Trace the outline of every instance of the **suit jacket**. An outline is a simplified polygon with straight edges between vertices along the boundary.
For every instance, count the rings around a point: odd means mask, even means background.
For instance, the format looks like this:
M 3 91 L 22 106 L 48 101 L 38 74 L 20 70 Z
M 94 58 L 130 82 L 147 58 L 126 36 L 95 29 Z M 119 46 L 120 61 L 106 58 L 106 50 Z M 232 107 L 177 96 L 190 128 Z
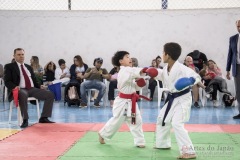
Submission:
M 230 71 L 231 69 L 231 65 L 232 67 L 232 75 L 235 77 L 237 74 L 236 68 L 237 66 L 237 47 L 239 36 L 239 34 L 237 34 L 235 35 L 231 37 L 230 36 L 229 48 L 227 62 L 226 71 Z
M 4 81 L 5 85 L 8 89 L 8 99 L 10 102 L 13 98 L 12 93 L 12 89 L 13 89 L 17 86 L 19 86 L 20 82 L 20 71 L 17 63 L 15 61 L 14 63 L 10 63 L 5 65 L 4 70 Z M 39 84 L 37 83 L 35 75 L 31 66 L 26 64 L 24 64 L 27 69 L 28 69 L 31 74 L 32 82 L 33 80 L 34 87 L 39 88 L 40 88 Z

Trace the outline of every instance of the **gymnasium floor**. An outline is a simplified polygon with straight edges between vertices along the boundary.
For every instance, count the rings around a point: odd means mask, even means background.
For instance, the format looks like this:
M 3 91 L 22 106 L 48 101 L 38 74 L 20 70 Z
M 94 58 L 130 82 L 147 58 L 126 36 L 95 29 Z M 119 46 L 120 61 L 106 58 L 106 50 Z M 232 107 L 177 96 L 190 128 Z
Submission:
M 123 125 L 119 132 L 113 138 L 104 145 L 99 144 L 97 132 L 112 115 L 110 107 L 104 107 L 97 109 L 92 106 L 87 108 L 80 108 L 76 106 L 69 107 L 63 105 L 63 102 L 54 102 L 53 117 L 50 119 L 58 123 L 52 124 L 38 124 L 35 106 L 29 105 L 30 124 L 31 126 L 25 129 L 21 130 L 17 124 L 16 115 L 16 109 L 14 109 L 12 117 L 12 123 L 8 125 L 8 116 L 9 102 L 0 102 L 0 159 L 9 160 L 9 159 L 20 160 L 29 160 L 33 159 L 50 160 L 58 159 L 69 160 L 103 160 L 122 159 L 131 160 L 135 159 L 142 160 L 152 160 L 159 159 L 168 160 L 175 159 L 179 154 L 174 134 L 172 134 L 172 146 L 171 150 L 159 150 L 153 149 L 154 144 L 155 126 L 158 110 L 156 101 L 149 102 L 143 101 L 138 102 L 140 107 L 144 123 L 143 127 L 146 140 L 146 148 L 142 149 L 134 147 L 132 137 L 126 125 Z M 240 153 L 240 120 L 233 120 L 232 116 L 238 114 L 237 107 L 226 108 L 220 105 L 217 109 L 212 107 L 212 102 L 208 101 L 205 107 L 198 108 L 192 107 L 190 121 L 186 124 L 186 128 L 189 132 L 199 159 L 206 160 L 223 160 L 227 159 L 236 160 L 240 160 L 239 151 Z

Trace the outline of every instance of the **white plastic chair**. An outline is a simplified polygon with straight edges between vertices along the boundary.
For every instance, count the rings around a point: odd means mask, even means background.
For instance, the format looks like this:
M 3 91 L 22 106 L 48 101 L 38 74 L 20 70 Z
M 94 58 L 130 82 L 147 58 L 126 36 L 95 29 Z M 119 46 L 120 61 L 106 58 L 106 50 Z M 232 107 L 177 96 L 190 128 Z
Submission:
M 8 93 L 7 88 L 8 87 L 4 86 L 4 102 L 7 101 Z
M 38 99 L 37 99 L 33 97 L 29 97 L 28 100 L 29 101 L 35 100 L 36 101 L 37 113 L 38 119 L 40 119 L 40 114 L 39 103 Z M 23 120 L 22 119 L 20 108 L 20 106 L 17 107 L 17 113 L 18 111 L 17 116 L 18 123 L 20 126 Z M 12 110 L 14 106 L 14 104 L 13 99 L 10 103 L 9 115 L 9 119 L 8 123 L 11 123 L 12 114 Z
M 201 102 L 202 106 L 205 106 L 207 101 L 206 93 L 204 89 L 203 91 L 203 88 L 199 87 L 199 99 Z
M 203 107 L 207 104 L 207 99 L 208 101 L 207 94 L 203 88 L 199 87 L 199 98 L 201 102 Z M 218 105 L 222 105 L 222 98 L 224 94 L 218 91 L 217 92 L 217 103 Z

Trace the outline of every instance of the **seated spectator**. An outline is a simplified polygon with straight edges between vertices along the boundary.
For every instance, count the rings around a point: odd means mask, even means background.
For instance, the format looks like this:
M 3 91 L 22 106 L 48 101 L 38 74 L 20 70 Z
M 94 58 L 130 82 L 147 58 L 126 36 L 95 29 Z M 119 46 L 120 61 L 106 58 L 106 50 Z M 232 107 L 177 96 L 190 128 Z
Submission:
M 113 104 L 113 103 L 115 99 L 114 90 L 117 89 L 117 79 L 119 68 L 120 67 L 114 67 L 109 73 L 110 77 L 109 81 L 110 81 L 109 85 L 108 100 L 110 101 L 110 105 L 112 108 Z
M 132 60 L 132 67 L 138 67 L 138 59 L 133 57 L 131 58 Z
M 27 108 L 28 110 L 28 97 L 33 97 L 44 101 L 44 104 L 42 112 L 41 117 L 39 120 L 39 123 L 54 123 L 47 118 L 52 116 L 52 111 L 54 99 L 54 96 L 52 92 L 45 90 L 44 86 L 37 83 L 35 75 L 33 71 L 32 67 L 24 63 L 25 53 L 25 52 L 22 48 L 18 48 L 14 50 L 14 57 L 16 62 L 10 63 L 5 65 L 4 72 L 4 78 L 5 86 L 7 87 L 9 95 L 9 101 L 13 101 L 13 96 L 12 91 L 13 89 L 17 89 L 19 93 L 18 92 L 19 100 L 19 105 L 22 117 L 23 117 L 23 121 L 20 127 L 25 129 L 28 125 L 28 120 L 29 118 Z
M 66 85 L 70 80 L 70 71 L 68 67 L 66 67 L 66 63 L 64 59 L 59 59 L 58 63 L 59 65 L 59 66 L 55 71 L 55 79 L 54 83 L 59 82 L 63 83 L 62 84 L 62 85 Z
M 214 89 L 213 88 L 215 84 L 217 87 L 216 89 L 220 91 L 221 92 L 231 95 L 232 94 L 228 91 L 227 86 L 227 84 L 225 79 L 221 77 L 216 75 L 215 73 L 211 72 L 207 73 L 206 70 L 202 69 L 200 72 L 200 76 L 207 79 L 212 79 L 209 82 L 207 87 L 206 90 L 207 93 L 212 93 Z
M 192 57 L 194 66 L 195 66 L 200 70 L 204 68 L 207 64 L 207 62 L 208 60 L 206 55 L 198 50 L 194 50 L 194 51 L 188 54 L 187 56 L 191 56 Z
M 148 89 L 150 90 L 150 97 L 151 100 L 152 102 L 153 98 L 156 86 L 157 86 L 157 83 L 155 79 L 154 78 L 150 78 L 149 81 Z M 158 68 L 157 64 L 156 59 L 153 59 L 150 67 Z
M 192 86 L 193 101 L 194 101 L 193 103 L 194 107 L 200 108 L 199 103 L 198 105 L 199 95 L 199 87 L 197 83 L 196 85 Z M 199 69 L 198 68 L 194 66 L 192 57 L 191 56 L 187 56 L 184 61 L 184 64 L 192 69 L 197 73 L 199 72 Z
M 95 58 L 93 63 L 94 67 L 90 68 L 88 68 L 84 75 L 80 75 L 81 79 L 86 79 L 85 81 L 81 83 L 80 89 L 82 101 L 80 105 L 80 107 L 87 107 L 87 103 L 86 90 L 91 89 L 96 89 L 99 91 L 97 99 L 94 100 L 94 106 L 98 108 L 100 107 L 100 105 L 99 103 L 105 93 L 106 89 L 106 86 L 104 82 L 103 81 L 104 77 L 105 79 L 109 79 L 109 75 L 106 69 L 105 68 L 101 68 L 103 61 L 103 59 L 99 57 L 100 58 Z
M 163 66 L 162 68 L 161 63 L 162 59 L 161 56 L 157 56 L 156 58 L 156 62 L 157 68 L 163 69 Z
M 139 66 L 138 62 L 138 59 L 133 57 L 131 58 L 132 62 L 132 67 L 139 67 L 138 64 Z M 139 96 L 139 91 L 137 91 L 136 92 Z M 140 99 L 139 100 L 140 102 Z
M 213 73 L 217 75 L 215 76 L 219 76 L 222 77 L 222 71 L 221 70 L 213 60 L 209 60 L 207 64 L 208 68 L 207 66 L 207 73 Z
M 36 56 L 32 56 L 32 58 L 30 60 L 31 67 L 32 67 L 37 80 L 37 84 L 38 82 L 40 86 L 41 85 L 43 84 L 43 69 L 41 65 L 39 63 L 39 58 Z
M 157 86 L 157 81 L 155 79 L 151 78 L 149 80 L 149 84 L 148 88 L 150 91 L 150 98 L 152 102 L 153 98 L 156 86 Z M 163 67 L 160 65 L 162 60 L 160 56 L 157 56 L 156 58 L 152 60 L 152 63 L 150 67 L 153 67 L 162 69 Z M 161 88 L 163 87 L 162 82 L 163 81 L 159 81 L 159 87 Z M 164 94 L 163 95 L 164 97 Z
M 162 68 L 161 63 L 162 59 L 161 56 L 157 56 L 156 59 L 156 64 L 157 68 L 163 69 L 163 66 Z M 162 81 L 159 81 L 159 85 L 161 89 L 163 86 Z
M 81 78 L 85 73 L 88 68 L 88 65 L 84 63 L 81 56 L 80 55 L 76 55 L 74 58 L 74 63 L 70 68 L 70 73 L 71 77 L 70 78 L 70 82 L 78 82 L 80 85 L 83 81 L 83 79 Z
M 193 60 L 191 56 L 186 56 L 185 60 L 184 61 L 184 65 L 185 65 L 191 68 L 196 72 L 199 73 L 199 69 L 193 64 Z
M 56 65 L 51 61 L 47 63 L 44 68 L 44 72 L 45 72 L 44 76 L 46 76 L 46 80 L 47 82 L 51 82 L 54 81 L 55 77 L 55 75 Z
M 218 106 L 217 101 L 217 90 L 219 90 L 221 92 L 231 93 L 227 91 L 227 87 L 226 82 L 222 77 L 222 73 L 221 70 L 216 64 L 213 60 L 209 60 L 207 64 L 207 65 L 206 69 L 202 69 L 199 74 L 201 74 L 200 75 L 204 81 L 204 85 L 207 86 L 208 86 L 207 91 L 207 92 L 212 94 L 213 106 L 216 107 Z

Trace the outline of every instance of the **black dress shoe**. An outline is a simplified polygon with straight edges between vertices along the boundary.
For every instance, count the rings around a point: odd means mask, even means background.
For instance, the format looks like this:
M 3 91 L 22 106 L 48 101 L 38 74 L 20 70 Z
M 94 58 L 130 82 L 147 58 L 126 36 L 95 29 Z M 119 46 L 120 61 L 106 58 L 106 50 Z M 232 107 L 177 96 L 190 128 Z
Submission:
M 235 116 L 234 115 L 233 119 L 240 119 L 240 114 L 239 114 Z
M 28 120 L 26 119 L 24 119 L 23 122 L 20 127 L 23 128 L 29 127 L 28 126 Z
M 42 117 L 39 119 L 39 123 L 56 123 L 51 121 L 47 118 L 47 117 Z

